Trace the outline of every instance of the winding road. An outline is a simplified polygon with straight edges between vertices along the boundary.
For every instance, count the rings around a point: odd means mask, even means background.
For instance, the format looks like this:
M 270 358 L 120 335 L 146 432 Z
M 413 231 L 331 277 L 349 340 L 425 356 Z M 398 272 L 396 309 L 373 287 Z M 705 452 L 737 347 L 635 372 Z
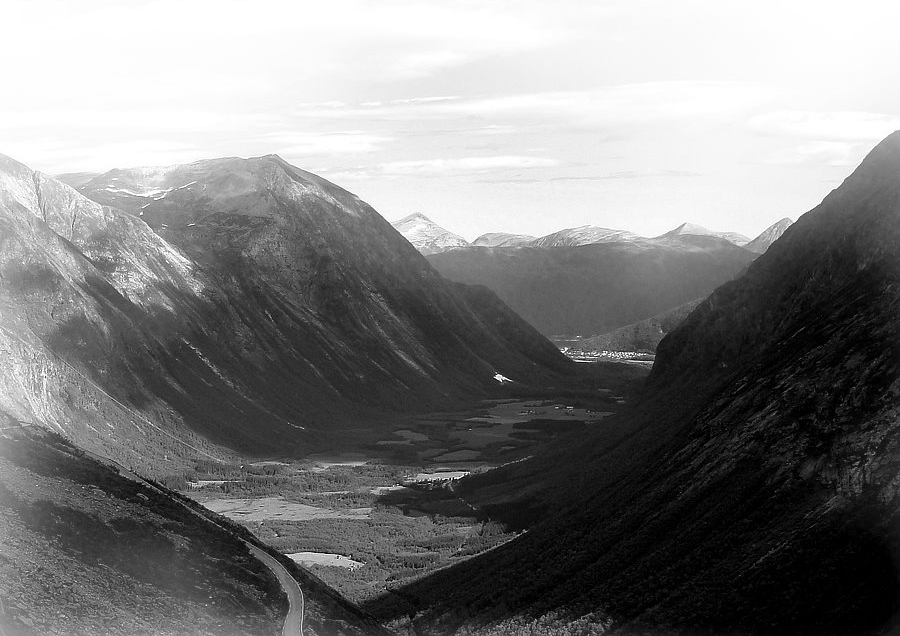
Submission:
M 253 556 L 267 566 L 275 575 L 288 598 L 289 606 L 282 630 L 282 636 L 304 636 L 305 598 L 299 585 L 282 564 L 265 552 L 244 539 L 240 539 L 247 547 Z M 83 449 L 79 449 L 91 458 L 114 469 L 122 476 L 137 482 L 166 496 L 171 501 L 178 503 L 188 511 L 209 523 L 232 535 L 231 531 L 178 499 L 170 496 L 154 484 L 128 469 L 116 461 L 111 459 Z
M 282 631 L 283 636 L 303 636 L 305 608 L 305 602 L 303 594 L 298 583 L 282 565 L 271 556 L 249 543 L 245 542 L 252 554 L 270 568 L 278 579 L 288 598 L 289 604 L 289 609 L 285 619 Z

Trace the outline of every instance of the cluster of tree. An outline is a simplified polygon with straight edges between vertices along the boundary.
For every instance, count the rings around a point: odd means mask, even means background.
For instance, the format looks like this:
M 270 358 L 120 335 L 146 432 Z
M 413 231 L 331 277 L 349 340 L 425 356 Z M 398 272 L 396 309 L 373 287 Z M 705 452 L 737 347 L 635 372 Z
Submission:
M 197 460 L 192 469 L 159 477 L 158 481 L 171 489 L 183 492 L 194 490 L 200 482 L 214 482 L 202 486 L 220 493 L 244 497 L 256 497 L 281 495 L 290 500 L 306 502 L 306 497 L 320 493 L 349 492 L 356 496 L 353 504 L 368 505 L 371 499 L 362 495 L 375 487 L 386 483 L 397 483 L 403 480 L 416 469 L 404 465 L 370 464 L 363 466 L 334 466 L 324 470 L 313 469 L 303 464 L 264 463 L 255 465 L 251 464 L 223 463 L 206 460 Z M 337 500 L 338 505 L 348 506 L 346 500 Z
M 365 567 L 355 570 L 339 567 L 311 566 L 312 570 L 325 581 L 358 602 L 371 599 L 394 587 L 399 587 L 453 561 L 466 558 L 507 541 L 512 535 L 503 531 L 502 525 L 494 522 L 475 523 L 472 518 L 454 518 L 438 516 L 407 517 L 396 509 L 376 507 L 370 519 L 320 519 L 316 520 L 267 522 L 255 529 L 273 547 L 285 553 L 306 551 L 336 553 L 364 563 Z
M 526 636 L 602 636 L 607 634 L 613 622 L 601 612 L 592 612 L 586 615 L 577 617 L 569 616 L 562 612 L 551 612 L 534 619 L 521 617 L 517 617 L 499 622 L 488 626 L 464 626 L 456 631 L 457 636 Z

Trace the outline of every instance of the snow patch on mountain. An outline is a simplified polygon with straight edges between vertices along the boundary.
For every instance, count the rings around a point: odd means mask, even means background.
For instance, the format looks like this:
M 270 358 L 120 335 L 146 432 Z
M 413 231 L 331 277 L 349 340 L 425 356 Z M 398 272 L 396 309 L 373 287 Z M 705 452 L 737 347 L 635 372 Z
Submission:
M 421 253 L 427 255 L 458 248 L 466 247 L 470 245 L 465 239 L 441 227 L 421 213 L 414 213 L 393 223 L 393 227 L 399 232 Z
M 499 233 L 489 233 L 483 234 L 477 238 L 472 243 L 473 246 L 489 247 L 516 247 L 531 243 L 537 238 L 530 235 L 498 232 Z
M 642 238 L 629 231 L 606 228 L 588 225 L 572 228 L 568 228 L 536 239 L 530 244 L 536 247 L 553 247 L 586 245 L 599 243 L 622 242 L 629 242 Z
M 749 238 L 736 232 L 723 232 L 713 231 L 693 223 L 687 222 L 656 238 L 672 238 L 684 235 L 709 236 L 720 238 L 739 246 L 744 246 L 750 242 Z

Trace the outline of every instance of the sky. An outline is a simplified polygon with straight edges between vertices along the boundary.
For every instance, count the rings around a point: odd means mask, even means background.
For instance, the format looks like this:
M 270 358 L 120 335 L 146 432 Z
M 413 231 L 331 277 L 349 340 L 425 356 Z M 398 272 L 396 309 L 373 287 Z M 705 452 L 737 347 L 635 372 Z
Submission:
M 900 127 L 900 39 L 896 35 L 900 3 L 871 0 L 678 0 L 415 0 L 214 0 L 1 0 L 0 152 L 49 174 L 180 163 L 221 156 L 255 156 L 274 153 L 357 194 L 392 221 L 417 211 L 468 239 L 493 230 L 541 235 L 568 227 L 595 225 L 656 236 L 686 221 L 754 236 L 782 217 L 798 218 L 840 183 L 879 140 Z

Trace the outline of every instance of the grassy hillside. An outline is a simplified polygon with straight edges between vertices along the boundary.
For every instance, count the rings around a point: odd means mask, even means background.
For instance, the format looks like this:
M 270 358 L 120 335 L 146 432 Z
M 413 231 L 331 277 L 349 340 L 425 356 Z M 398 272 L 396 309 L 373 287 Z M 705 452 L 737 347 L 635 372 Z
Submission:
M 189 513 L 164 496 L 92 460 L 54 434 L 39 432 L 33 427 L 27 430 L 6 429 L 0 442 L 0 524 L 2 623 L 6 633 L 62 633 L 277 634 L 287 603 L 271 571 L 251 556 L 242 542 Z
M 222 529 L 184 506 L 198 506 L 169 492 L 123 476 L 117 469 L 92 459 L 57 435 L 35 427 L 20 428 L 10 417 L 2 416 L 0 436 L 0 626 L 5 634 L 87 633 L 130 634 L 279 634 L 288 603 L 273 573 L 249 553 L 243 539 L 255 540 L 243 529 L 221 517 L 214 520 Z M 380 626 L 283 555 L 278 558 L 296 576 L 306 596 L 308 634 L 380 634 Z

